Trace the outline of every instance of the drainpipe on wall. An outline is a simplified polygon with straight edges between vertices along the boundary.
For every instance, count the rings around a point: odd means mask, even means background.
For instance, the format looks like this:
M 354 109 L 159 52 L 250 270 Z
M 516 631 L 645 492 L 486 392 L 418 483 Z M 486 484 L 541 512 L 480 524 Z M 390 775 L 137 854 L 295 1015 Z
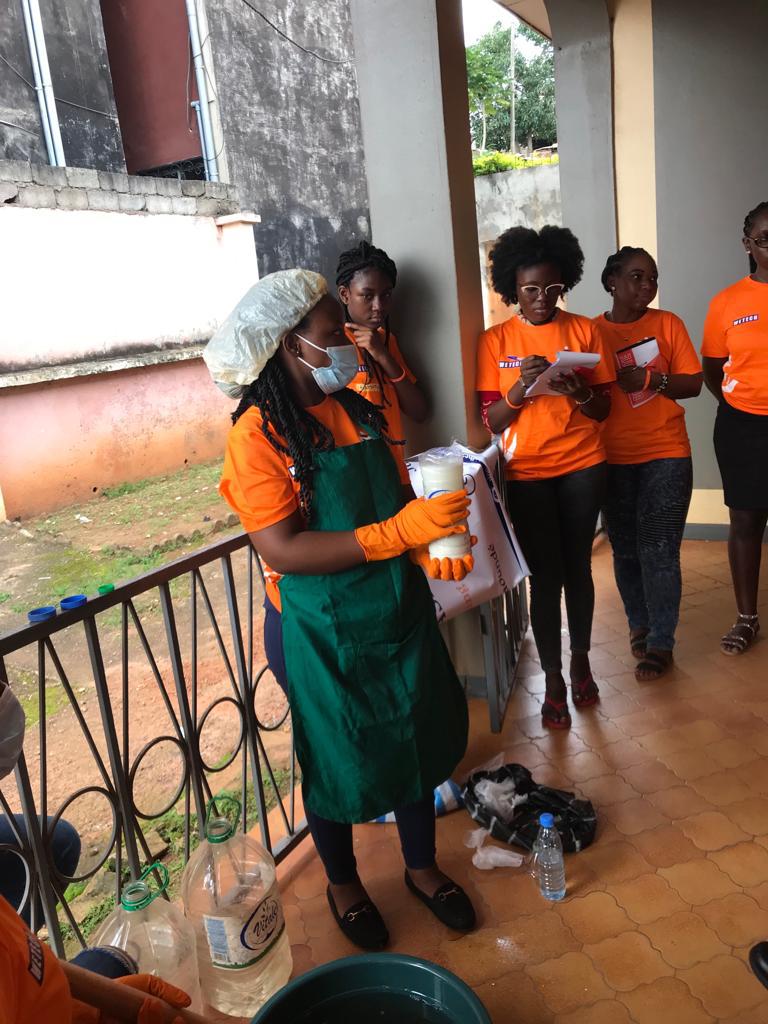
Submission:
M 50 72 L 40 9 L 38 0 L 21 0 L 29 51 L 40 112 L 43 131 L 50 166 L 66 166 L 66 162 Z
M 207 181 L 219 181 L 219 176 L 213 129 L 211 119 L 207 77 L 203 58 L 197 8 L 197 0 L 185 0 L 189 27 L 191 49 L 199 100 L 198 112 L 201 128 L 201 140 Z

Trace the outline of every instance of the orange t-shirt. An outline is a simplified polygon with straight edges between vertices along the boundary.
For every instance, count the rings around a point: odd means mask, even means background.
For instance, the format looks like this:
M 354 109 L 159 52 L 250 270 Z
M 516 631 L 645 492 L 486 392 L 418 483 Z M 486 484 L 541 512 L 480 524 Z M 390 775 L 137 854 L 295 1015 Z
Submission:
M 608 462 L 614 464 L 637 464 L 659 459 L 690 456 L 690 445 L 685 425 L 685 409 L 675 401 L 654 392 L 642 394 L 641 404 L 633 405 L 629 397 L 615 384 L 612 389 L 611 413 L 603 426 L 603 438 Z M 701 370 L 698 357 L 682 320 L 673 313 L 649 308 L 640 319 L 631 323 L 612 323 L 602 314 L 594 320 L 608 352 L 614 354 L 623 348 L 649 338 L 656 338 L 660 354 L 647 367 L 656 372 L 672 374 L 698 374 Z
M 405 442 L 400 405 L 396 387 L 381 370 L 380 374 L 383 384 L 383 390 L 373 369 L 369 368 L 370 357 L 355 345 L 358 356 L 358 373 L 347 386 L 380 408 L 387 421 L 387 433 L 392 440 Z M 390 333 L 387 343 L 388 351 L 403 370 L 408 380 L 415 384 L 416 379 L 405 362 L 394 334 Z M 408 475 L 405 469 L 405 444 L 392 447 L 401 471 L 401 479 L 408 483 Z M 350 341 L 355 344 L 354 335 L 347 325 L 346 334 Z M 378 332 L 383 338 L 386 332 L 380 328 Z
M 753 281 L 749 276 L 738 281 L 715 296 L 711 301 L 704 325 L 701 353 L 703 357 L 726 358 L 722 388 L 723 397 L 732 407 L 751 414 L 768 415 L 768 284 Z
M 52 950 L 31 933 L 7 901 L 0 896 L 0 1024 L 71 1024 L 73 1002 L 65 974 Z
M 250 407 L 238 420 L 229 433 L 219 492 L 238 515 L 245 532 L 258 531 L 274 525 L 294 513 L 299 507 L 298 497 L 299 485 L 292 475 L 293 463 L 289 456 L 276 451 L 263 433 L 261 412 L 255 407 Z M 358 443 L 368 438 L 332 397 L 327 397 L 318 405 L 306 410 L 331 431 L 336 445 L 340 447 Z M 281 607 L 278 587 L 280 575 L 265 566 L 267 595 L 277 608 Z M 407 471 L 403 463 L 402 469 L 407 478 Z
M 571 401 L 565 397 L 542 395 L 526 401 L 517 418 L 503 433 L 503 443 L 508 478 L 518 480 L 542 479 L 568 474 L 598 464 L 606 459 L 598 423 L 590 419 Z M 528 324 L 516 316 L 487 330 L 479 337 L 476 390 L 483 392 L 497 392 L 504 396 L 520 377 L 519 361 L 528 356 L 540 354 L 552 362 L 560 350 L 595 352 L 601 355 L 600 363 L 584 375 L 591 385 L 607 384 L 616 378 L 613 361 L 606 357 L 601 340 L 591 320 L 560 309 L 550 323 L 538 326 Z

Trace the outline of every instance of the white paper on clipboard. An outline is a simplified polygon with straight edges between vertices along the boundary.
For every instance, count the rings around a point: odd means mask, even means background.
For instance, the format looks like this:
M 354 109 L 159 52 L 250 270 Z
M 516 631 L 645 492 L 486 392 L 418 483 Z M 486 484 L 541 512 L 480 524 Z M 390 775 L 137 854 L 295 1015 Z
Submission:
M 560 395 L 550 388 L 550 380 L 565 372 L 578 369 L 591 369 L 599 363 L 601 354 L 597 353 L 574 351 L 559 351 L 555 360 L 536 380 L 525 392 L 525 398 L 543 395 Z

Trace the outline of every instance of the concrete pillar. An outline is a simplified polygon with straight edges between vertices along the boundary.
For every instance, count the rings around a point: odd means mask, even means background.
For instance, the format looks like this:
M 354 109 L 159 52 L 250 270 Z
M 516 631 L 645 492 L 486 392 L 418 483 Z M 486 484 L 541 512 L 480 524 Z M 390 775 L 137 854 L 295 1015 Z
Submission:
M 412 366 L 429 393 L 434 413 L 425 428 L 409 430 L 412 451 L 456 438 L 481 442 L 474 390 L 476 341 L 484 327 L 469 127 L 461 0 L 350 0 L 352 18 L 373 243 L 386 249 L 397 262 L 399 274 L 393 325 Z

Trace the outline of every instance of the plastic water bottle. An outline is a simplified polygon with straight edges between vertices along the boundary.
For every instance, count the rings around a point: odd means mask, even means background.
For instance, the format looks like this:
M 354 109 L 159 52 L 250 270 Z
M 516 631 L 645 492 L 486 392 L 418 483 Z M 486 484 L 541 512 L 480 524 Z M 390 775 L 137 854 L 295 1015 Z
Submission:
M 554 824 L 554 819 L 552 813 L 541 813 L 539 820 L 540 828 L 533 847 L 534 859 L 534 873 L 538 880 L 541 894 L 547 899 L 553 901 L 562 900 L 566 893 L 565 871 L 561 838 Z
M 138 881 L 130 883 L 123 888 L 120 904 L 99 928 L 92 940 L 93 946 L 113 946 L 123 950 L 136 961 L 140 972 L 158 976 L 186 992 L 192 1000 L 191 1009 L 201 1012 L 201 1005 L 194 928 L 176 905 L 160 897 L 168 886 L 168 873 L 163 864 L 155 863 L 145 870 Z M 150 875 L 160 875 L 161 883 L 157 889 L 150 886 Z
M 222 797 L 209 805 L 203 842 L 191 857 L 182 877 L 182 896 L 186 914 L 196 932 L 198 968 L 203 999 L 219 1012 L 238 1017 L 252 1017 L 265 1002 L 289 980 L 292 970 L 292 957 L 277 883 L 274 860 L 261 844 L 249 836 L 236 832 L 241 804 L 232 798 Z M 227 806 L 235 808 L 234 821 L 223 814 Z

